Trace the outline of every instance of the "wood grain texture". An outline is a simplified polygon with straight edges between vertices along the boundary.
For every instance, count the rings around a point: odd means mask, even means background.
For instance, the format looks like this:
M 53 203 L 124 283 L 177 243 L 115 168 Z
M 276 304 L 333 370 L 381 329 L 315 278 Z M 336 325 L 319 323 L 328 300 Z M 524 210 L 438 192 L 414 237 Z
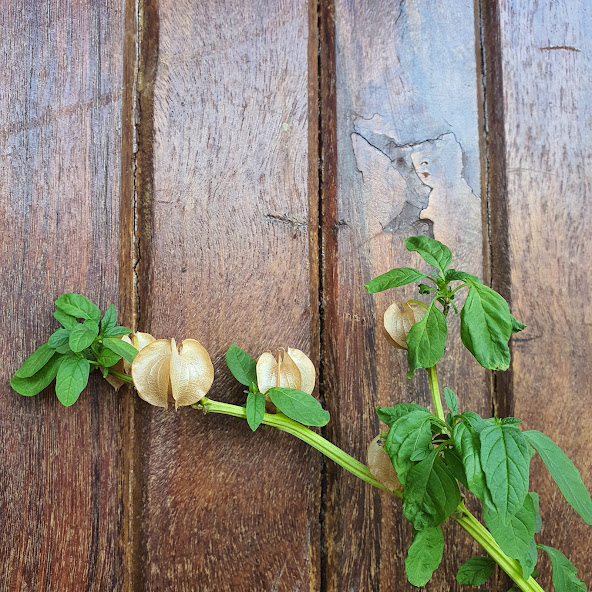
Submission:
M 315 5 L 302 2 L 161 2 L 148 2 L 143 9 L 155 52 L 144 54 L 140 86 L 142 111 L 139 162 L 144 171 L 139 194 L 140 238 L 140 327 L 159 337 L 196 338 L 210 351 L 217 376 L 212 398 L 241 404 L 246 398 L 225 367 L 224 352 L 234 342 L 256 356 L 269 348 L 300 347 L 318 361 L 317 213 L 318 208 Z M 252 434 L 245 422 L 218 416 L 205 416 L 189 408 L 178 411 L 146 408 L 142 450 L 143 468 L 142 565 L 144 590 L 317 590 L 319 586 L 319 541 L 320 455 L 289 436 L 262 429 Z
M 528 330 L 512 339 L 513 369 L 512 381 L 513 413 L 522 418 L 526 429 L 539 429 L 558 442 L 579 468 L 588 487 L 592 486 L 589 391 L 592 376 L 590 364 L 592 315 L 589 300 L 591 281 L 589 267 L 592 251 L 587 220 L 592 212 L 590 201 L 592 185 L 591 167 L 592 141 L 589 131 L 592 123 L 592 104 L 590 82 L 592 74 L 592 42 L 588 33 L 592 24 L 592 6 L 575 0 L 561 3 L 502 1 L 499 8 L 501 59 L 503 70 L 503 94 L 504 126 L 496 131 L 505 135 L 505 163 L 507 180 L 509 288 L 515 314 L 528 325 Z M 589 583 L 592 579 L 592 566 L 589 560 L 592 541 L 589 529 L 564 501 L 537 457 L 533 462 L 531 488 L 541 493 L 541 510 L 544 526 L 537 540 L 562 550 L 577 565 L 579 576 Z M 550 588 L 550 564 L 541 552 L 541 585 Z
M 31 400 L 20 397 L 9 388 L 9 379 L 20 364 L 56 327 L 53 302 L 62 292 L 76 291 L 87 294 L 104 308 L 118 299 L 120 224 L 123 2 L 101 2 L 3 3 L 0 20 L 2 63 L 0 70 L 0 336 L 3 354 L 0 363 L 2 402 L 0 409 L 0 437 L 2 444 L 0 470 L 0 590 L 110 590 L 118 587 L 125 559 L 118 538 L 121 525 L 121 483 L 123 446 L 120 436 L 121 400 L 102 379 L 92 376 L 89 388 L 73 408 L 62 407 L 49 389 Z
M 328 71 L 322 84 L 323 182 L 324 321 L 325 399 L 333 418 L 327 430 L 330 439 L 360 459 L 365 459 L 367 445 L 380 430 L 374 407 L 411 401 L 429 404 L 430 398 L 425 373 L 418 373 L 416 380 L 408 382 L 405 353 L 391 349 L 382 333 L 382 314 L 393 300 L 404 301 L 416 293 L 407 288 L 370 297 L 362 287 L 372 278 L 396 266 L 422 266 L 420 258 L 405 251 L 403 239 L 414 234 L 428 234 L 448 244 L 457 256 L 452 266 L 483 274 L 482 168 L 479 40 L 473 2 L 455 0 L 423 3 L 357 2 L 339 0 L 325 8 L 326 17 L 321 19 L 321 75 Z M 326 590 L 411 590 L 404 572 L 404 558 L 412 540 L 411 527 L 402 516 L 400 503 L 370 488 L 328 464 L 326 510 Z M 460 345 L 457 318 L 451 324 L 448 352 L 440 367 L 441 386 L 454 387 L 463 406 L 490 416 L 492 405 L 490 378 Z M 458 566 L 478 549 L 456 525 L 446 525 L 446 559 L 429 587 L 435 590 L 456 590 L 455 576 Z M 335 62 L 335 89 L 331 89 L 332 58 Z

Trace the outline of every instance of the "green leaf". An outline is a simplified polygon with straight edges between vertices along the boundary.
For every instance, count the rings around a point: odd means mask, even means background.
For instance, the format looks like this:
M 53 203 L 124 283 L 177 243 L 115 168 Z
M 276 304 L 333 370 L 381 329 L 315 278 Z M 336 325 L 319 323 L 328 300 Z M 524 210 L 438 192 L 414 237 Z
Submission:
M 508 417 L 501 419 L 501 424 L 503 425 L 505 424 L 514 425 L 522 423 L 522 420 L 518 418 L 514 417 Z
M 102 367 L 107 368 L 111 367 L 118 363 L 122 356 L 105 347 L 103 347 L 100 352 L 96 359 L 97 361 Z
M 73 293 L 67 293 L 59 297 L 55 303 L 58 308 L 67 314 L 78 319 L 81 318 L 93 321 L 98 324 L 101 318 L 100 309 L 84 296 Z
M 463 464 L 458 454 L 455 450 L 448 448 L 444 448 L 443 452 L 445 464 L 451 473 L 455 478 L 458 481 L 468 488 L 467 478 L 465 473 Z
M 462 271 L 458 271 L 451 268 L 446 271 L 445 276 L 446 282 L 447 284 L 452 281 L 465 281 L 470 280 L 474 282 L 480 282 L 479 278 L 476 276 Z
M 125 358 L 128 362 L 132 363 L 134 359 L 138 352 L 138 350 L 130 344 L 119 339 L 113 338 L 103 338 L 103 345 L 107 348 Z
M 117 322 L 117 314 L 115 306 L 112 303 L 107 309 L 101 321 L 101 334 L 105 335 L 106 330 L 115 327 Z
M 122 326 L 114 326 L 116 327 L 111 327 L 103 331 L 103 337 L 119 337 L 130 334 L 132 332 L 129 328 Z
M 580 473 L 569 458 L 553 440 L 538 430 L 526 431 L 524 435 L 530 444 L 534 447 L 541 457 L 556 484 L 567 501 L 588 525 L 592 525 L 592 501 L 587 489 L 582 480 Z
M 535 534 L 540 532 L 542 528 L 542 520 L 540 515 L 539 504 L 539 497 L 538 493 L 533 492 L 529 492 L 528 496 L 529 495 L 532 499 L 535 513 L 534 530 Z
M 526 325 L 517 320 L 516 318 L 511 315 L 512 329 L 512 334 L 518 333 L 526 328 Z
M 54 318 L 66 329 L 72 329 L 79 323 L 76 317 L 70 315 L 59 309 L 57 309 L 53 314 Z
M 400 417 L 391 427 L 386 439 L 384 448 L 389 456 L 401 483 L 405 485 L 407 472 L 414 466 L 411 456 L 416 450 L 424 450 L 431 451 L 432 434 L 431 425 L 435 418 L 426 410 L 417 410 Z
M 412 268 L 396 268 L 371 280 L 365 287 L 369 293 L 377 293 L 388 289 L 395 288 L 410 284 L 429 277 L 417 270 Z
M 476 413 L 471 411 L 466 411 L 459 415 L 475 430 L 476 433 L 480 434 L 482 430 L 486 427 L 491 424 L 482 418 Z
M 36 395 L 49 385 L 56 376 L 59 366 L 63 360 L 63 356 L 59 354 L 54 354 L 52 358 L 39 370 L 33 375 L 29 377 L 23 378 L 15 376 L 11 379 L 10 384 L 13 389 L 22 396 L 32 396 Z
M 15 372 L 15 377 L 22 378 L 27 378 L 32 376 L 45 366 L 55 353 L 55 349 L 47 344 L 43 344 L 29 356 L 28 356 L 19 369 Z
M 455 394 L 452 390 L 445 386 L 444 393 L 446 404 L 448 408 L 453 415 L 458 415 L 458 400 Z
M 507 370 L 510 363 L 510 354 L 508 344 L 509 339 L 512 333 L 512 320 L 507 302 L 495 291 L 481 283 L 471 282 L 469 293 L 461 312 L 461 338 L 465 346 L 483 367 L 493 370 Z
M 503 522 L 507 523 L 522 507 L 528 491 L 530 456 L 528 444 L 520 429 L 512 425 L 492 425 L 485 428 L 480 434 L 480 442 L 481 448 L 480 459 L 493 506 L 500 515 Z
M 404 403 L 389 407 L 377 407 L 376 411 L 378 416 L 381 421 L 390 427 L 392 427 L 395 422 L 402 417 L 414 411 L 421 411 L 430 414 L 430 411 L 426 408 L 420 405 L 413 403 Z
M 536 564 L 536 556 L 532 565 L 532 557 L 535 529 L 535 512 L 534 501 L 532 495 L 527 495 L 523 505 L 517 513 L 505 524 L 502 516 L 495 511 L 487 502 L 483 504 L 483 516 L 486 525 L 496 541 L 506 555 L 519 561 L 523 568 L 523 574 L 525 578 L 529 577 Z
M 470 425 L 463 422 L 459 422 L 454 426 L 453 433 L 453 440 L 455 448 L 461 459 L 466 476 L 468 489 L 480 499 L 484 500 L 486 486 L 485 481 L 485 477 L 482 470 L 480 456 L 480 443 L 479 436 Z
M 422 319 L 411 327 L 407 336 L 408 353 L 409 377 L 413 377 L 415 370 L 419 368 L 429 368 L 433 366 L 440 360 L 444 353 L 447 333 L 447 326 L 446 319 L 442 312 L 435 305 L 435 299 L 430 305 L 426 313 Z
M 58 370 L 56 380 L 56 395 L 60 402 L 65 406 L 70 406 L 77 400 L 80 394 L 87 384 L 90 371 L 90 365 L 87 359 L 74 356 L 64 358 Z
M 445 465 L 435 449 L 427 458 L 414 466 L 408 471 L 405 488 L 403 492 L 403 513 L 418 531 L 428 527 L 435 527 L 442 523 L 454 512 L 460 501 L 460 492 L 457 482 Z
M 586 592 L 587 588 L 585 583 L 577 578 L 577 569 L 561 552 L 551 547 L 543 545 L 537 545 L 537 548 L 543 550 L 547 553 L 551 560 L 553 570 L 552 579 L 555 592 Z
M 226 362 L 228 367 L 235 378 L 242 384 L 248 386 L 253 382 L 257 383 L 256 364 L 256 360 L 243 350 L 235 345 L 231 345 L 226 353 Z
M 252 431 L 256 430 L 263 420 L 265 409 L 265 402 L 266 398 L 264 394 L 257 392 L 255 393 L 249 393 L 247 397 L 246 408 L 246 415 L 248 424 Z
M 429 264 L 440 269 L 443 274 L 450 263 L 452 259 L 452 254 L 449 248 L 438 241 L 425 236 L 413 236 L 405 239 L 405 244 L 408 251 L 416 252 Z
M 98 325 L 93 321 L 86 321 L 82 324 L 79 324 L 70 331 L 69 338 L 69 347 L 74 352 L 80 352 L 90 346 L 98 334 Z
M 50 337 L 48 341 L 49 346 L 55 349 L 60 348 L 68 344 L 69 340 L 69 330 L 62 328 L 60 328 L 53 333 Z
M 323 409 L 319 401 L 309 394 L 298 390 L 278 387 L 274 387 L 266 391 L 272 401 L 280 411 L 293 420 L 308 426 L 316 426 L 321 427 L 327 424 L 330 418 L 329 412 Z
M 496 564 L 494 560 L 489 557 L 472 557 L 463 564 L 459 569 L 456 576 L 457 582 L 462 585 L 466 585 L 479 586 L 485 583 L 493 574 Z
M 405 561 L 405 569 L 409 582 L 415 586 L 424 586 L 431 578 L 434 572 L 441 563 L 444 546 L 444 539 L 441 527 L 427 528 L 415 533 L 414 539 L 408 551 L 407 557 Z

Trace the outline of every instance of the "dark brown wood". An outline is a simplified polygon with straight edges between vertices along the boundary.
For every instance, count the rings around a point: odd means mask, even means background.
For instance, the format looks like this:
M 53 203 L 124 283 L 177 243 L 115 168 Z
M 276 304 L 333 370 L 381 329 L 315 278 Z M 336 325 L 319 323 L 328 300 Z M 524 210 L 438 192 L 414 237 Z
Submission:
M 321 75 L 327 74 L 322 84 L 323 182 L 323 251 L 326 264 L 323 274 L 325 399 L 333 418 L 327 430 L 330 439 L 360 459 L 365 459 L 367 445 L 380 430 L 374 407 L 410 401 L 429 404 L 430 399 L 425 372 L 408 382 L 405 353 L 390 348 L 381 330 L 383 312 L 393 300 L 404 301 L 416 294 L 409 289 L 369 296 L 362 287 L 372 278 L 396 266 L 422 266 L 418 257 L 406 253 L 402 239 L 414 234 L 429 234 L 449 245 L 457 257 L 453 266 L 482 275 L 485 255 L 483 249 L 485 208 L 481 206 L 482 170 L 481 62 L 473 3 L 456 1 L 420 5 L 403 2 L 394 7 L 390 2 L 353 2 L 340 0 L 326 6 L 321 19 Z M 402 517 L 400 503 L 327 464 L 326 532 L 326 590 L 411 590 L 404 572 L 404 559 L 412 539 L 410 526 Z M 450 332 L 449 349 L 440 369 L 440 384 L 455 389 L 463 406 L 490 416 L 492 405 L 490 378 L 461 347 L 457 325 Z M 456 590 L 455 576 L 458 565 L 479 550 L 456 525 L 446 526 L 446 558 L 430 587 L 435 590 Z M 335 86 L 331 79 L 334 59 Z
M 587 219 L 591 212 L 590 200 L 591 180 L 589 171 L 592 143 L 589 132 L 591 103 L 590 90 L 592 44 L 588 32 L 592 22 L 592 13 L 579 2 L 554 3 L 513 1 L 499 3 L 499 36 L 503 77 L 500 95 L 494 98 L 503 105 L 503 127 L 499 121 L 494 133 L 505 137 L 506 198 L 509 217 L 507 224 L 508 261 L 510 270 L 507 282 L 515 315 L 527 324 L 529 328 L 512 339 L 513 369 L 510 395 L 514 414 L 524 420 L 524 428 L 544 431 L 562 447 L 580 469 L 588 489 L 592 484 L 589 390 L 591 379 L 590 359 L 592 314 L 589 302 L 590 286 L 589 262 L 592 256 Z M 541 510 L 544 526 L 537 540 L 560 549 L 576 564 L 580 577 L 590 583 L 592 576 L 589 529 L 563 500 L 538 457 L 532 463 L 531 489 L 541 493 Z M 548 590 L 551 584 L 550 564 L 541 551 L 540 582 Z
M 49 389 L 30 400 L 11 391 L 8 381 L 25 357 L 43 342 L 56 327 L 53 302 L 62 292 L 76 291 L 87 295 L 104 307 L 117 302 L 120 273 L 120 219 L 123 46 L 124 2 L 108 0 L 104 2 L 2 3 L 3 64 L 0 74 L 0 340 L 2 347 L 0 424 L 2 447 L 0 466 L 0 590 L 114 590 L 123 579 L 126 549 L 118 540 L 122 524 L 122 471 L 125 449 L 120 433 L 125 404 L 100 377 L 92 375 L 89 388 L 72 408 L 64 408 Z
M 224 351 L 234 342 L 256 356 L 269 348 L 300 347 L 318 361 L 317 221 L 318 209 L 316 83 L 316 3 L 152 2 L 145 5 L 143 26 L 149 29 L 152 50 L 142 50 L 140 94 L 141 109 L 139 167 L 144 170 L 138 189 L 139 251 L 139 327 L 161 338 L 197 338 L 211 354 L 217 375 L 211 398 L 242 404 L 246 397 L 224 366 Z M 317 590 L 319 586 L 319 550 L 320 456 L 292 437 L 261 428 L 253 435 L 245 423 L 228 417 L 202 415 L 193 409 L 165 410 L 144 408 L 142 437 L 143 499 L 141 559 L 145 590 Z

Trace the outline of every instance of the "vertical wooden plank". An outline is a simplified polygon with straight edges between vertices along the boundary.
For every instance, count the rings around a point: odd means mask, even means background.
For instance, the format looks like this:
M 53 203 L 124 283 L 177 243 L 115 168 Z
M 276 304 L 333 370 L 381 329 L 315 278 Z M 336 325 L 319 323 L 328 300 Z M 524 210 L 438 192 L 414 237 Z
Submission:
M 217 374 L 212 398 L 243 404 L 245 396 L 225 368 L 224 352 L 232 342 L 257 355 L 268 349 L 292 346 L 308 351 L 318 360 L 317 309 L 317 266 L 316 39 L 308 25 L 315 22 L 315 2 L 148 2 L 144 8 L 144 26 L 150 30 L 155 53 L 145 56 L 142 72 L 140 167 L 144 170 L 139 198 L 140 227 L 140 327 L 159 337 L 196 338 L 210 351 Z M 317 590 L 319 585 L 319 455 L 289 436 L 262 429 L 253 434 L 245 423 L 218 416 L 204 416 L 192 409 L 168 410 L 146 408 L 143 441 L 144 484 L 143 543 L 144 587 L 153 590 Z
M 480 45 L 474 6 L 469 0 L 432 1 L 420 3 L 337 0 L 325 7 L 321 33 L 323 167 L 323 247 L 325 266 L 323 281 L 326 400 L 333 419 L 328 428 L 329 438 L 362 460 L 369 442 L 380 430 L 374 407 L 411 401 L 429 404 L 430 399 L 425 372 L 408 382 L 405 354 L 391 349 L 381 333 L 382 314 L 390 303 L 407 299 L 417 292 L 399 290 L 370 297 L 362 287 L 372 278 L 396 266 L 420 266 L 419 258 L 406 253 L 402 239 L 415 234 L 428 234 L 449 245 L 456 256 L 452 266 L 482 275 L 484 266 L 482 186 L 481 81 Z M 327 590 L 411 590 L 404 573 L 404 560 L 412 538 L 411 527 L 402 516 L 400 503 L 328 465 L 325 532 L 326 542 Z M 460 345 L 458 318 L 452 319 L 448 350 L 439 370 L 441 385 L 455 389 L 463 406 L 490 415 L 492 406 L 490 378 Z M 435 591 L 456 589 L 456 568 L 478 549 L 454 524 L 446 525 L 446 557 L 431 586 Z M 330 75 L 333 50 L 335 62 L 335 89 Z M 332 186 L 331 171 L 335 170 L 336 186 Z
M 12 392 L 7 381 L 23 360 L 53 332 L 53 301 L 64 291 L 82 292 L 105 307 L 118 301 L 120 225 L 122 92 L 124 9 L 122 0 L 101 2 L 3 3 L 0 20 L 0 36 L 3 48 L 0 72 L 0 256 L 0 339 L 2 346 L 0 428 L 3 445 L 0 466 L 0 588 L 4 590 L 96 590 L 117 589 L 123 570 L 125 547 L 120 546 L 122 453 L 119 423 L 124 404 L 102 379 L 92 376 L 89 389 L 73 408 L 63 408 L 49 390 L 29 400 Z
M 560 3 L 507 1 L 499 2 L 502 79 L 504 126 L 495 131 L 505 137 L 504 161 L 507 181 L 509 288 L 515 314 L 528 325 L 527 331 L 513 338 L 513 369 L 511 388 L 514 414 L 523 419 L 525 428 L 544 431 L 560 445 L 578 466 L 588 487 L 592 484 L 589 393 L 592 316 L 589 301 L 591 286 L 589 267 L 592 251 L 587 220 L 590 213 L 592 139 L 589 132 L 592 121 L 592 101 L 590 91 L 592 43 L 589 32 L 592 22 L 592 8 L 589 3 L 574 0 Z M 589 582 L 592 574 L 589 558 L 589 529 L 564 501 L 539 459 L 533 460 L 531 488 L 541 493 L 541 510 L 544 526 L 537 540 L 561 549 L 577 565 L 580 577 Z M 542 556 L 541 585 L 548 589 L 550 585 L 550 563 Z

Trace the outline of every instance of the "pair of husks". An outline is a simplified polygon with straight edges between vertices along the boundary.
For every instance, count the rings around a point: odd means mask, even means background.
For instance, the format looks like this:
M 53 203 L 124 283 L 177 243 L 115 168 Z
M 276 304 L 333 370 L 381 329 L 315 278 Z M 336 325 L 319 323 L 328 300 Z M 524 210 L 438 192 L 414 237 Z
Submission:
M 139 332 L 130 337 L 122 337 L 139 351 L 132 364 L 123 360 L 123 371 L 132 377 L 136 389 L 140 397 L 152 405 L 167 408 L 169 403 L 174 403 L 175 407 L 192 405 L 200 401 L 211 388 L 214 377 L 214 368 L 209 354 L 197 340 L 187 339 L 178 345 L 174 340 L 155 339 L 151 334 Z M 280 387 L 296 389 L 312 394 L 315 383 L 315 368 L 312 362 L 302 351 L 288 348 L 288 352 L 279 352 L 277 359 L 270 353 L 265 353 L 260 356 L 256 365 L 258 388 L 264 394 L 272 387 Z M 110 376 L 112 385 L 117 386 L 117 380 Z

